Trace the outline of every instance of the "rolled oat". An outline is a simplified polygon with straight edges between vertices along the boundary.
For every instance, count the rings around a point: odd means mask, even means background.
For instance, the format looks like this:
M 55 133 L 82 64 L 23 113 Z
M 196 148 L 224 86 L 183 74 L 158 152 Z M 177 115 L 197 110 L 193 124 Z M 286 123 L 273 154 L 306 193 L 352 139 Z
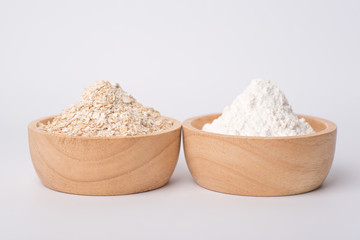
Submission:
M 129 136 L 151 134 L 168 129 L 173 125 L 172 121 L 162 117 L 159 112 L 149 107 L 145 107 L 134 99 L 130 94 L 126 92 L 116 83 L 111 83 L 107 81 L 99 81 L 85 89 L 79 102 L 64 110 L 51 121 L 44 124 L 39 124 L 40 129 L 53 133 L 65 134 L 73 136 L 96 136 L 100 137 L 121 136 Z

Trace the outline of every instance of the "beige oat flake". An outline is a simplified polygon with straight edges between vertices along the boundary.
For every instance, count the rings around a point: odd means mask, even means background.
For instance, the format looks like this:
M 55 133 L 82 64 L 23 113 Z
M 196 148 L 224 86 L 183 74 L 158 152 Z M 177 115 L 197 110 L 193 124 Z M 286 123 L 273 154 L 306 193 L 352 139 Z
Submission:
M 145 135 L 154 133 L 168 129 L 173 125 L 172 121 L 162 117 L 159 112 L 149 107 L 145 107 L 134 99 L 130 94 L 126 92 L 116 83 L 111 83 L 107 81 L 98 81 L 84 90 L 79 102 L 64 110 L 51 121 L 45 124 L 40 123 L 38 128 L 53 133 L 67 134 L 73 136 L 95 136 L 100 137 Z

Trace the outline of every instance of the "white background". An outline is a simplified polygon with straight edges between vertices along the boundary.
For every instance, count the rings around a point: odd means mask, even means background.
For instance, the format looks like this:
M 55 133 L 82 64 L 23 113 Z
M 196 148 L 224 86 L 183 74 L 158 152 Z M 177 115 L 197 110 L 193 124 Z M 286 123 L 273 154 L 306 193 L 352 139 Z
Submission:
M 0 125 L 0 239 L 263 239 L 360 239 L 360 161 L 359 156 L 360 78 L 360 1 L 354 1 L 104 1 L 0 1 Z M 168 185 L 158 190 L 127 196 L 100 197 L 78 196 L 51 191 L 42 185 L 33 169 L 27 144 L 27 124 L 34 119 L 55 114 L 79 99 L 84 87 L 100 79 L 117 82 L 142 103 L 158 109 L 162 114 L 182 121 L 192 116 L 222 111 L 255 77 L 266 77 L 275 82 L 285 93 L 295 112 L 322 117 L 334 121 L 338 126 L 338 134 L 336 154 L 331 172 L 321 188 L 310 193 L 286 197 L 259 198 L 227 195 L 206 190 L 196 185 L 188 172 L 182 152 L 176 170 Z

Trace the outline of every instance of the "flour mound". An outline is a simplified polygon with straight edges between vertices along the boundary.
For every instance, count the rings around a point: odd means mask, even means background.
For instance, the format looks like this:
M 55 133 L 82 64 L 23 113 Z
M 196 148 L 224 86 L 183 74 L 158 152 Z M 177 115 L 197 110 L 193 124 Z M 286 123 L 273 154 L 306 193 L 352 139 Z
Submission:
M 265 137 L 278 136 L 295 136 L 315 133 L 311 126 L 306 122 L 304 118 L 299 119 L 293 111 L 284 94 L 273 83 L 268 80 L 262 79 L 254 79 L 243 93 L 238 96 L 233 102 L 231 106 L 226 107 L 222 115 L 211 123 L 205 124 L 202 130 L 215 133 L 244 136 L 261 136 Z

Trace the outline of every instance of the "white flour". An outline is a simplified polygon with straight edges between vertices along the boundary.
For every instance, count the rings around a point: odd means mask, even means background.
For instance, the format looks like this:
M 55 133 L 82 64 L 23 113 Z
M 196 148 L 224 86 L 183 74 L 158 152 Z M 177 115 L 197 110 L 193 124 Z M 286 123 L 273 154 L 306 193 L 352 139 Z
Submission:
M 205 124 L 202 130 L 210 132 L 224 134 L 246 136 L 294 136 L 314 133 L 313 129 L 303 118 L 299 119 L 292 110 L 284 94 L 273 83 L 268 80 L 262 79 L 254 79 L 243 93 L 238 96 L 233 102 L 231 106 L 226 107 L 224 111 L 220 117 L 216 119 L 210 124 Z

